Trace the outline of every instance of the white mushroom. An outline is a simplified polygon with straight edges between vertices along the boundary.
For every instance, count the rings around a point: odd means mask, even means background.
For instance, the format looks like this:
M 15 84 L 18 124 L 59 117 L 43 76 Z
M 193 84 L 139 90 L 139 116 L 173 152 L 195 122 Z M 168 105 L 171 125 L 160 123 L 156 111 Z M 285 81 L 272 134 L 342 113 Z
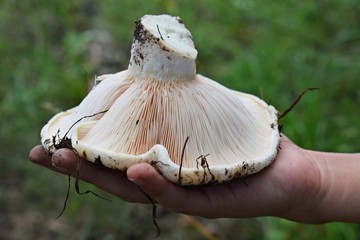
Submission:
M 118 73 L 101 76 L 98 83 L 77 107 L 55 115 L 42 129 L 41 140 L 46 150 L 51 153 L 60 147 L 71 147 L 82 157 L 88 160 L 114 169 L 125 170 L 131 165 L 142 162 L 150 163 L 165 177 L 172 182 L 184 185 L 194 185 L 210 183 L 219 183 L 257 172 L 269 165 L 276 156 L 280 136 L 277 123 L 277 112 L 274 108 L 255 96 L 231 90 L 206 77 L 196 74 L 196 66 L 195 62 L 197 55 L 190 32 L 186 29 L 180 18 L 163 15 L 155 16 L 147 15 L 137 21 L 128 69 Z

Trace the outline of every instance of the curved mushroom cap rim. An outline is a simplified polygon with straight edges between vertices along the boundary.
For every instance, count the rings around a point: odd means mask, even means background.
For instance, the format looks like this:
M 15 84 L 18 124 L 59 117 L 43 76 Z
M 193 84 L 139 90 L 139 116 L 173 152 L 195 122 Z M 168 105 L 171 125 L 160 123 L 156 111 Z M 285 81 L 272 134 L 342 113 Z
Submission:
M 172 161 L 169 156 L 168 150 L 162 145 L 158 144 L 153 146 L 146 152 L 136 155 L 121 153 L 101 148 L 84 143 L 78 139 L 78 130 L 87 125 L 96 123 L 98 121 L 89 121 L 77 124 L 71 128 L 73 128 L 66 137 L 70 139 L 73 147 L 80 156 L 92 162 L 99 163 L 107 167 L 121 170 L 125 170 L 130 166 L 137 163 L 144 162 L 150 163 L 154 166 L 170 181 L 184 185 L 192 185 L 228 181 L 234 178 L 248 175 L 259 171 L 270 164 L 277 154 L 280 135 L 277 125 L 277 112 L 274 107 L 268 105 L 261 99 L 253 95 L 236 91 L 232 91 L 240 98 L 245 101 L 252 104 L 259 105 L 269 116 L 273 122 L 269 128 L 271 128 L 270 145 L 266 150 L 253 159 L 240 159 L 233 163 L 229 164 L 210 164 L 204 168 L 199 162 L 198 168 L 181 166 L 181 182 L 179 176 L 180 166 Z M 56 136 L 50 136 L 51 126 L 59 121 L 75 112 L 77 107 L 57 114 L 43 127 L 41 132 L 42 142 L 44 146 L 50 153 L 56 150 L 53 141 L 62 141 Z M 200 161 L 198 158 L 191 161 Z M 64 131 L 70 130 L 68 129 L 61 129 Z M 58 129 L 52 129 L 53 132 Z
M 184 185 L 191 185 L 211 183 L 219 183 L 231 180 L 236 177 L 246 176 L 257 172 L 269 165 L 274 159 L 277 153 L 280 136 L 277 125 L 277 112 L 272 106 L 268 106 L 264 101 L 252 95 L 240 92 L 234 91 L 240 98 L 249 100 L 261 105 L 267 109 L 269 115 L 274 122 L 272 128 L 270 139 L 271 146 L 255 159 L 241 159 L 231 164 L 211 164 L 206 167 L 200 166 L 200 159 L 193 159 L 193 161 L 199 161 L 199 166 L 195 168 L 181 166 L 181 181 L 179 177 L 180 166 L 172 161 L 169 156 L 168 151 L 163 145 L 159 144 L 155 145 L 145 153 L 135 155 L 124 153 L 115 152 L 110 150 L 100 148 L 96 146 L 84 143 L 78 140 L 78 130 L 85 126 L 94 124 L 98 121 L 90 121 L 77 124 L 72 130 L 68 137 L 71 139 L 72 146 L 80 156 L 92 162 L 101 164 L 109 168 L 121 170 L 125 170 L 133 164 L 144 162 L 152 165 L 158 169 L 166 178 L 172 182 Z M 42 139 L 50 139 L 50 142 L 42 142 L 48 151 L 52 152 L 56 150 L 51 142 L 52 137 L 47 137 L 50 126 L 60 119 L 69 115 L 76 110 L 76 107 L 66 111 L 56 114 L 41 131 Z
M 212 183 L 220 183 L 225 182 L 237 177 L 241 177 L 256 173 L 266 167 L 275 159 L 278 150 L 278 146 L 280 135 L 275 129 L 272 133 L 272 146 L 258 158 L 250 160 L 248 159 L 239 159 L 237 163 L 229 164 L 209 165 L 208 167 L 204 168 L 200 166 L 196 168 L 181 167 L 181 181 L 179 177 L 180 166 L 172 161 L 169 157 L 168 150 L 162 145 L 158 144 L 154 146 L 148 151 L 142 154 L 136 155 L 115 152 L 110 150 L 102 149 L 95 146 L 91 146 L 87 144 L 77 140 L 77 131 L 74 131 L 71 138 L 72 140 L 72 144 L 80 156 L 91 162 L 103 165 L 106 167 L 124 171 L 131 166 L 138 163 L 148 163 L 154 166 L 164 176 L 170 181 L 174 183 L 179 183 L 182 185 L 194 185 Z M 92 124 L 88 122 L 82 124 Z M 77 128 L 81 127 L 81 123 L 78 127 Z

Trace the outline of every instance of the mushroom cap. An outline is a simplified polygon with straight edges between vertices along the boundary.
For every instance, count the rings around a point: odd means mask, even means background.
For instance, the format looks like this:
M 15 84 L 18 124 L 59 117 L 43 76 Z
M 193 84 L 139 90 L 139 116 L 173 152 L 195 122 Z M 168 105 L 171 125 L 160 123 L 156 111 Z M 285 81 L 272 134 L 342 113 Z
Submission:
M 280 135 L 277 124 L 277 110 L 256 96 L 231 90 L 210 79 L 196 73 L 196 61 L 197 52 L 192 41 L 191 35 L 179 18 L 166 15 L 155 16 L 147 15 L 136 22 L 135 35 L 128 69 L 118 73 L 101 76 L 97 79 L 98 83 L 77 107 L 55 115 L 41 130 L 41 142 L 50 154 L 60 147 L 70 147 L 85 159 L 104 166 L 125 171 L 131 165 L 142 162 L 150 163 L 169 181 L 183 185 L 194 185 L 225 182 L 237 177 L 245 176 L 258 172 L 273 161 L 277 153 Z

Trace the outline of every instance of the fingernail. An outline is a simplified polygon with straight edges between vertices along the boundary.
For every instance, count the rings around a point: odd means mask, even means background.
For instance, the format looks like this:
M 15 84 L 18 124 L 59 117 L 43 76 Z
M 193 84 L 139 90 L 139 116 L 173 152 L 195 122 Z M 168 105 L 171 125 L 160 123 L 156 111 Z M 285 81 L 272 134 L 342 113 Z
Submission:
M 62 171 L 66 172 L 70 171 L 69 170 L 63 167 L 61 163 L 61 155 L 56 157 L 53 156 L 52 159 L 52 165 L 56 168 Z
M 134 179 L 130 178 L 128 178 L 131 182 L 135 183 L 135 184 L 140 186 L 144 184 L 144 181 L 142 179 L 138 178 Z

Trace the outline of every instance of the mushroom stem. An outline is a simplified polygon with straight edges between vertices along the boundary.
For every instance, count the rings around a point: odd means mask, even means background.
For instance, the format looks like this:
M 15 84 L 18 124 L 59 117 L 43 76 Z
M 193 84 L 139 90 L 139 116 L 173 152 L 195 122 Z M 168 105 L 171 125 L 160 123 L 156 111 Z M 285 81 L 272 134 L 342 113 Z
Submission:
M 134 38 L 131 50 L 131 56 L 128 69 L 136 78 L 149 79 L 154 79 L 162 81 L 187 81 L 195 79 L 196 75 L 196 65 L 195 61 L 197 56 L 197 50 L 195 49 L 191 34 L 186 28 L 179 17 L 174 17 L 167 15 L 151 16 L 153 15 L 146 15 L 136 22 L 136 27 L 134 33 Z

